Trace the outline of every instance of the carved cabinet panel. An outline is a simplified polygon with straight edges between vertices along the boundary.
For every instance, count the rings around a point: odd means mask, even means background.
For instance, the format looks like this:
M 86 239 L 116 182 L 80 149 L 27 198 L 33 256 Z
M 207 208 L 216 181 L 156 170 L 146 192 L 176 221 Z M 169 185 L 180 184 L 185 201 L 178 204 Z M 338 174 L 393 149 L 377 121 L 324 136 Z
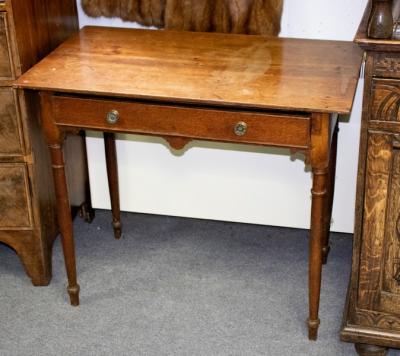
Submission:
M 29 228 L 31 225 L 31 211 L 29 199 L 29 188 L 27 170 L 24 164 L 2 164 L 0 167 L 0 229 Z
M 392 53 L 388 52 L 389 53 L 380 53 L 375 56 L 374 61 L 374 75 L 378 77 L 387 78 L 400 78 L 400 59 L 396 53 Z
M 375 2 L 369 1 L 355 40 L 365 51 L 365 75 L 357 186 L 352 266 L 351 276 L 341 334 L 341 340 L 356 343 L 356 352 L 362 356 L 385 355 L 388 348 L 400 348 L 400 41 L 387 39 L 372 39 L 367 36 L 372 6 Z
M 371 120 L 374 121 L 391 122 L 395 122 L 400 124 L 400 115 L 399 111 L 400 105 L 400 80 L 378 79 L 374 79 L 372 83 L 372 97 Z
M 20 131 L 20 122 L 18 117 L 15 94 L 11 88 L 5 87 L 0 87 L 0 155 L 18 155 L 22 154 L 22 147 Z
M 400 135 L 381 132 L 369 132 L 366 167 L 363 219 L 362 233 L 363 243 L 361 247 L 356 319 L 359 325 L 380 327 L 400 330 L 400 196 Z

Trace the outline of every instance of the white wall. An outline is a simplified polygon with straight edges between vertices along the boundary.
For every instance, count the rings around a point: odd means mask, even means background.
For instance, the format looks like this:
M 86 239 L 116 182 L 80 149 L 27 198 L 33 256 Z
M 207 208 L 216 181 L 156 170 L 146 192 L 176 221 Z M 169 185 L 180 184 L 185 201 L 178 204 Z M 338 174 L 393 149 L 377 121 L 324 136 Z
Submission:
M 311 178 L 309 172 L 305 172 L 304 163 L 300 160 L 292 161 L 285 150 L 194 141 L 184 153 L 172 152 L 161 139 L 139 136 L 121 135 L 117 143 L 120 183 L 121 209 L 127 211 L 171 215 L 293 227 L 308 228 L 310 217 L 310 196 Z M 367 0 L 285 0 L 281 36 L 328 39 L 352 40 L 366 4 Z M 354 207 L 361 106 L 361 83 L 359 87 L 351 119 L 342 121 L 340 127 L 336 189 L 333 216 L 333 231 L 353 232 Z M 109 209 L 109 202 L 103 145 L 101 137 L 95 133 L 89 133 L 88 148 L 93 205 L 97 208 Z M 124 26 L 135 26 L 116 19 L 94 19 L 86 17 L 79 6 L 81 25 Z

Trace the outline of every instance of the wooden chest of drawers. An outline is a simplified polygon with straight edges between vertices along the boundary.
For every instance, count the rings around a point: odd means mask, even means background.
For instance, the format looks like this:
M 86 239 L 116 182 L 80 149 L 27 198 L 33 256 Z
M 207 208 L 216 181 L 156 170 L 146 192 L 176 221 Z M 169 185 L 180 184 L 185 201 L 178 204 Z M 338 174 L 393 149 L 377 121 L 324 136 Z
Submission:
M 47 285 L 51 277 L 51 248 L 57 232 L 54 192 L 52 174 L 49 168 L 49 154 L 43 139 L 37 118 L 37 103 L 33 95 L 20 93 L 11 88 L 12 82 L 78 28 L 75 0 L 0 0 L 0 241 L 12 247 L 20 258 L 34 285 Z M 79 205 L 86 200 L 84 186 L 87 174 L 84 168 L 78 174 L 74 183 L 74 205 Z M 83 138 L 74 138 L 75 142 L 70 142 L 69 146 L 74 148 L 74 161 L 70 164 L 86 167 Z

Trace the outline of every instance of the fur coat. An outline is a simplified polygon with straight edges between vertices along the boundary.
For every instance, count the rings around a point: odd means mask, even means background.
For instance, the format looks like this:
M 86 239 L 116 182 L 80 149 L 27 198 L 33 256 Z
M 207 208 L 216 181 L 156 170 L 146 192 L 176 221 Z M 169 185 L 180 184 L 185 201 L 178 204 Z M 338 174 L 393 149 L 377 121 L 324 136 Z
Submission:
M 276 35 L 280 32 L 280 24 L 283 0 L 81 0 L 83 9 L 89 16 L 96 17 L 102 16 L 109 17 L 119 17 L 126 21 L 134 21 L 146 26 L 164 27 L 168 29 L 195 31 L 253 34 Z

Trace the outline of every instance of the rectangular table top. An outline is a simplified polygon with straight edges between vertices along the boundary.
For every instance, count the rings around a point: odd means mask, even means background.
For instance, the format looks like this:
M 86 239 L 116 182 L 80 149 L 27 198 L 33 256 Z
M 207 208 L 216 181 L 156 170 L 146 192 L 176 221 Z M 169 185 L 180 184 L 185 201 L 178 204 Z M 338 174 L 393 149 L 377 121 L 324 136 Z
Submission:
M 129 29 L 98 27 L 85 27 L 79 33 L 68 40 L 16 81 L 15 87 L 73 93 L 163 101 L 174 103 L 183 103 L 279 110 L 336 113 L 349 113 L 355 94 L 362 54 L 359 48 L 351 42 L 277 38 L 261 36 Z

